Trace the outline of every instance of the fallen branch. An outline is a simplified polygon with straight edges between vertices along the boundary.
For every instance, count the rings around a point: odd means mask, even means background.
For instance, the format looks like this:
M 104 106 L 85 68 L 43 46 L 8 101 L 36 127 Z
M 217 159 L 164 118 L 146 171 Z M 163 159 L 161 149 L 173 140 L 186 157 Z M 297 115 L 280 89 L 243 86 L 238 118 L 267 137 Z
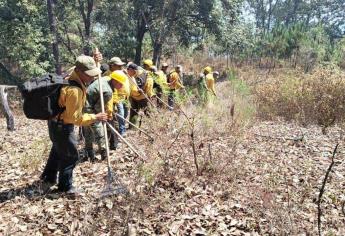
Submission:
M 256 133 L 253 134 L 260 137 L 261 137 L 273 139 L 287 140 L 297 142 L 301 142 L 303 141 L 305 136 L 303 132 L 301 136 L 293 137 L 294 138 L 286 137 L 276 137 L 268 135 L 264 135 Z
M 199 167 L 197 158 L 197 154 L 195 144 L 195 118 L 193 117 L 191 122 L 190 125 L 190 129 L 191 133 L 190 133 L 192 149 L 193 153 L 194 162 L 196 169 L 197 176 L 200 176 L 201 174 Z
M 183 123 L 183 124 L 179 130 L 175 138 L 171 144 L 169 146 L 166 151 L 165 156 L 165 160 L 167 159 L 168 155 L 168 154 L 170 150 L 178 139 L 183 129 L 185 123 Z
M 339 144 L 340 143 L 337 143 L 334 149 L 331 160 L 331 163 L 328 168 L 326 172 L 325 177 L 322 183 L 319 194 L 317 203 L 318 207 L 318 230 L 319 236 L 321 236 L 321 219 L 322 215 L 321 202 L 323 194 L 324 194 L 325 188 L 327 181 L 328 178 L 334 164 L 335 164 L 334 160 Z
M 208 146 L 209 158 L 211 164 L 213 159 L 211 149 L 211 145 L 209 142 Z

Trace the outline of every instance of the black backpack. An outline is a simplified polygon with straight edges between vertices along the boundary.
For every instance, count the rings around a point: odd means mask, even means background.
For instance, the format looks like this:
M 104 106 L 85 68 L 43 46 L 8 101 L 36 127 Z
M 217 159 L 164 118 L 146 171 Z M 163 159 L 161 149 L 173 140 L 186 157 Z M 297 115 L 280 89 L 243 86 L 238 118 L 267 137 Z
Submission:
M 144 89 L 147 79 L 148 74 L 146 73 L 148 72 L 143 72 L 142 74 L 136 77 L 136 82 L 138 86 L 140 89 Z
M 176 71 L 171 71 L 167 74 L 166 79 L 167 77 L 167 83 L 170 83 L 171 74 L 175 72 Z
M 61 88 L 68 85 L 77 87 L 81 88 L 81 85 L 75 81 L 69 80 L 64 79 L 64 77 L 52 74 L 48 74 L 41 77 L 31 79 L 23 83 L 19 88 L 20 91 L 24 100 L 23 107 L 24 113 L 27 118 L 31 119 L 48 120 L 55 117 L 63 112 L 65 108 L 60 107 L 58 103 Z

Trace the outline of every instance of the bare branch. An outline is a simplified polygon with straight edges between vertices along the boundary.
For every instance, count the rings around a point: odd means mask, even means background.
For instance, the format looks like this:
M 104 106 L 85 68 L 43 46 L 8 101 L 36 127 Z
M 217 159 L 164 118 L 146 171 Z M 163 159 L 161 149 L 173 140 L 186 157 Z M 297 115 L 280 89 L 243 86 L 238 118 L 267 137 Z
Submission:
M 323 194 L 324 194 L 325 188 L 327 181 L 328 178 L 334 164 L 335 164 L 334 159 L 338 149 L 339 143 L 337 143 L 334 149 L 331 160 L 331 163 L 328 168 L 326 172 L 325 177 L 321 186 L 318 198 L 318 203 L 317 201 L 318 209 L 318 230 L 319 236 L 321 236 L 321 219 L 322 215 L 321 202 Z

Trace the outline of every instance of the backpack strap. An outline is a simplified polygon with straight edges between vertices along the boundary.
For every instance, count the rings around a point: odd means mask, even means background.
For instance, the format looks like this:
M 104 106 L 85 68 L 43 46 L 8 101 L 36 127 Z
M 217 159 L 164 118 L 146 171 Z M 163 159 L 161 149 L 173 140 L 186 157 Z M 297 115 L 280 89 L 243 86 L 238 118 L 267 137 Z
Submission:
M 68 80 L 67 79 L 68 83 L 67 85 L 77 87 L 81 89 L 82 89 L 82 87 L 77 81 L 73 80 Z
M 146 72 L 144 72 L 136 78 L 136 81 L 139 88 L 144 89 L 147 79 L 148 73 Z

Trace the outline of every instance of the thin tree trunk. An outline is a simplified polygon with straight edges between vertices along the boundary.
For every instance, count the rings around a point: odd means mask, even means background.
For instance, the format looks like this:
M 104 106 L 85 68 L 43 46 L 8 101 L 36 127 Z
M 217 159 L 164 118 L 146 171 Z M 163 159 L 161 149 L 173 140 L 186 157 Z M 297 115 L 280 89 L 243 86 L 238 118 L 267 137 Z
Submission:
M 141 61 L 142 48 L 142 44 L 144 36 L 146 32 L 146 25 L 144 20 L 142 16 L 141 15 L 137 16 L 139 17 L 137 21 L 137 30 L 136 39 L 137 43 L 136 48 L 135 63 L 139 65 Z
M 94 0 L 87 0 L 87 4 L 86 13 L 85 10 L 84 0 L 78 0 L 79 6 L 79 10 L 82 16 L 83 21 L 84 25 L 84 54 L 86 55 L 90 55 L 91 51 L 91 15 L 93 10 L 94 4 Z
M 158 63 L 159 62 L 162 49 L 162 44 L 159 42 L 155 42 L 154 46 L 153 57 L 153 63 L 158 66 L 159 66 Z
M 59 50 L 59 45 L 57 27 L 54 12 L 54 7 L 55 3 L 54 0 L 47 0 L 48 19 L 50 28 L 50 31 L 53 36 L 53 40 L 52 44 L 53 54 L 55 62 L 55 72 L 59 75 L 61 75 L 61 68 Z
M 0 86 L 0 96 L 1 110 L 4 114 L 6 118 L 7 125 L 7 129 L 10 131 L 14 131 L 15 130 L 14 125 L 14 118 L 9 106 L 7 97 L 7 93 L 5 89 L 7 87 L 5 86 Z

